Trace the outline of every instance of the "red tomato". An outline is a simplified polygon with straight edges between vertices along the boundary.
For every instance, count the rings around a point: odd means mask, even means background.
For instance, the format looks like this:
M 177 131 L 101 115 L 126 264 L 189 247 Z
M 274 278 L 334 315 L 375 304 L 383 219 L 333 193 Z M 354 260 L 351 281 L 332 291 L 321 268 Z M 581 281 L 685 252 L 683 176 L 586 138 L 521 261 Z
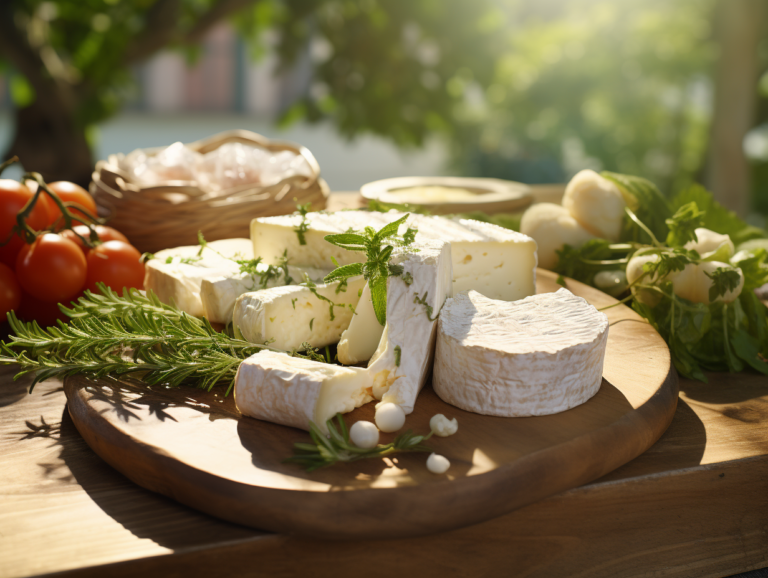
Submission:
M 87 256 L 87 263 L 88 269 L 87 273 L 86 288 L 98 293 L 97 282 L 103 282 L 112 289 L 119 292 L 125 287 L 142 289 L 143 285 L 145 268 L 140 259 L 142 255 L 133 246 L 121 241 L 108 241 L 90 251 Z
M 21 302 L 21 288 L 12 269 L 1 263 L 0 264 L 0 322 L 5 321 L 7 317 L 8 312 L 13 311 L 17 311 Z
M 27 293 L 22 294 L 20 309 L 17 312 L 18 317 L 23 320 L 28 322 L 35 321 L 42 327 L 56 325 L 57 320 L 67 321 L 68 317 L 59 309 L 58 303 L 53 302 L 45 302 L 35 298 Z M 69 306 L 69 302 L 76 299 L 72 299 L 64 303 Z
M 47 233 L 38 237 L 32 245 L 25 245 L 19 253 L 16 264 L 16 274 L 21 287 L 28 293 L 39 300 L 50 303 L 65 302 L 71 300 L 82 290 L 86 280 L 86 258 L 75 243 L 56 234 Z
M 16 216 L 32 196 L 31 191 L 24 185 L 16 181 L 8 179 L 0 179 L 0 243 L 5 242 L 16 222 Z M 0 261 L 11 268 L 15 267 L 16 257 L 25 243 L 18 235 L 14 235 L 8 244 L 0 246 Z M 46 208 L 37 202 L 27 219 L 27 224 L 35 230 L 42 230 L 48 225 L 48 214 Z
M 101 242 L 105 242 L 115 240 L 130 244 L 127 238 L 121 233 L 115 229 L 107 226 L 97 225 L 95 227 L 98 237 Z M 60 232 L 60 235 L 72 241 L 78 245 L 86 255 L 90 250 L 72 230 L 65 230 Z M 75 232 L 86 238 L 90 238 L 90 231 L 88 227 L 84 225 L 78 225 L 73 228 Z
M 65 181 L 58 181 L 47 185 L 63 202 L 77 203 L 87 210 L 91 215 L 95 217 L 97 213 L 97 209 L 96 204 L 92 196 L 87 191 L 77 184 Z M 58 221 L 62 214 L 56 203 L 48 198 L 51 222 Z M 71 212 L 76 215 L 83 216 L 82 212 L 71 208 Z

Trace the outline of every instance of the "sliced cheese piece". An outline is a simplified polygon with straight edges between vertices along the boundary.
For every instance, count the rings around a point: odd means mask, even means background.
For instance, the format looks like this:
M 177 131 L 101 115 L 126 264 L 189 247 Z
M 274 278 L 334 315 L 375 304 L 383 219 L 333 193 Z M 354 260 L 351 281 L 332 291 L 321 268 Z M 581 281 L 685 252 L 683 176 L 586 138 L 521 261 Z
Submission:
M 234 275 L 239 272 L 239 266 L 231 258 L 253 259 L 253 245 L 249 239 L 228 239 L 209 242 L 200 255 L 200 246 L 185 246 L 160 251 L 146 263 L 144 286 L 146 290 L 151 290 L 165 303 L 173 305 L 191 315 L 201 317 L 204 313 L 200 292 L 202 281 L 207 278 Z
M 407 224 L 401 228 L 401 234 L 407 225 L 418 228 L 416 243 L 431 240 L 450 242 L 454 272 L 452 292 L 474 289 L 493 298 L 513 300 L 522 298 L 535 293 L 536 242 L 528 236 L 494 225 L 466 219 L 453 219 L 412 214 Z M 307 244 L 301 245 L 296 231 L 302 222 L 302 217 L 298 215 L 257 218 L 250 225 L 255 254 L 262 256 L 266 263 L 277 263 L 286 251 L 293 264 L 325 268 L 333 268 L 333 258 L 341 265 L 364 260 L 364 254 L 345 250 L 325 242 L 324 236 L 344 232 L 350 229 L 360 230 L 367 226 L 378 229 L 404 215 L 399 212 L 342 211 L 335 213 L 309 213 L 305 218 L 307 229 L 304 235 Z
M 284 425 L 308 430 L 310 421 L 314 422 L 323 432 L 327 433 L 326 421 L 338 413 L 346 413 L 372 400 L 370 393 L 370 377 L 366 369 L 333 365 L 290 356 L 286 354 L 267 350 L 262 350 L 241 363 L 236 376 L 234 392 L 237 407 L 244 415 Z
M 257 266 L 258 274 L 238 273 L 203 279 L 201 284 L 200 293 L 204 316 L 211 322 L 227 324 L 232 321 L 232 317 L 235 301 L 242 294 L 272 287 L 303 283 L 305 279 L 305 275 L 315 283 L 321 283 L 324 276 L 328 274 L 331 270 L 306 267 L 296 267 L 289 265 L 287 269 L 261 263 Z
M 563 288 L 554 293 L 539 294 L 514 302 L 491 300 L 474 291 L 459 294 L 447 301 L 440 316 L 433 379 L 434 390 L 444 401 L 465 410 L 487 415 L 510 417 L 544 415 L 561 412 L 583 403 L 596 394 L 600 387 L 608 333 L 608 318 L 581 298 Z
M 315 289 L 317 295 L 307 286 L 281 286 L 243 294 L 235 302 L 232 319 L 235 335 L 250 342 L 259 344 L 268 343 L 274 348 L 286 351 L 299 350 L 306 341 L 313 347 L 322 347 L 338 342 L 343 331 L 348 327 L 365 281 L 361 276 L 349 280 L 346 286 L 340 286 L 339 282 L 317 285 Z M 316 296 L 319 295 L 337 304 L 331 310 L 331 303 Z
M 450 247 L 448 243 L 432 241 L 416 245 L 419 251 L 396 256 L 393 261 L 403 266 L 403 275 L 388 277 L 387 302 L 387 321 L 381 340 L 369 363 L 368 369 L 372 379 L 374 396 L 383 403 L 394 403 L 400 406 L 406 415 L 412 413 L 417 395 L 424 384 L 432 367 L 437 319 L 442 306 L 450 293 L 452 275 Z
M 341 335 L 337 350 L 338 361 L 346 365 L 352 365 L 368 361 L 376 350 L 380 342 L 384 329 L 376 317 L 371 298 L 370 290 L 367 282 L 348 327 Z

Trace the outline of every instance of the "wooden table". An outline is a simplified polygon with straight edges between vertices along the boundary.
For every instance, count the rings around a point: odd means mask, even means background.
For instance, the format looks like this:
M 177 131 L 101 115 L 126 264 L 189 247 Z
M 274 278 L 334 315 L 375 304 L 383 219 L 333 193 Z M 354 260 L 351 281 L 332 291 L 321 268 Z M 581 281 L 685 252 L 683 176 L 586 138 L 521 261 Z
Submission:
M 671 427 L 648 452 L 596 482 L 563 493 L 479 525 L 425 538 L 371 542 L 338 542 L 303 539 L 255 531 L 213 519 L 136 486 L 101 461 L 82 440 L 67 413 L 61 383 L 48 381 L 27 396 L 28 381 L 12 382 L 13 368 L 0 367 L 0 578 L 56 573 L 81 576 L 238 576 L 351 575 L 364 572 L 366 576 L 548 576 L 619 577 L 623 576 L 718 577 L 768 566 L 768 378 L 750 374 L 710 376 L 709 385 L 682 379 L 680 401 Z

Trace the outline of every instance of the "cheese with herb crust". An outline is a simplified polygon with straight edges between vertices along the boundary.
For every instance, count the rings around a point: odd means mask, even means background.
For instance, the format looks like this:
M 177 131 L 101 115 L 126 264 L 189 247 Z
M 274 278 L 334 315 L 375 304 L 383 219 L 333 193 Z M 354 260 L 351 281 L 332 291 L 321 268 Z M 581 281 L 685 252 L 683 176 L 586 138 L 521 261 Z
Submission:
M 222 276 L 231 276 L 239 273 L 239 266 L 232 258 L 253 259 L 252 244 L 249 239 L 229 239 L 209 242 L 207 247 L 201 250 L 199 245 L 185 246 L 159 251 L 146 263 L 144 288 L 154 292 L 162 302 L 172 305 L 193 316 L 202 317 L 204 312 L 201 296 L 201 286 L 204 279 Z
M 359 294 L 365 283 L 362 277 L 350 278 L 346 284 L 334 283 L 317 285 L 314 289 L 306 286 L 284 286 L 245 293 L 236 299 L 232 319 L 235 336 L 257 344 L 269 343 L 274 348 L 286 351 L 300 350 L 305 342 L 314 347 L 322 347 L 338 342 L 342 333 L 348 326 L 359 300 Z
M 531 237 L 494 225 L 467 219 L 455 219 L 412 214 L 406 224 L 401 227 L 401 234 L 407 226 L 418 228 L 416 243 L 432 240 L 451 243 L 453 274 L 451 292 L 474 289 L 492 298 L 507 300 L 519 299 L 535 293 L 536 243 Z M 341 265 L 364 261 L 364 253 L 348 251 L 324 241 L 324 236 L 363 229 L 367 226 L 377 229 L 403 216 L 400 212 L 341 211 L 336 213 L 310 213 L 303 217 L 297 215 L 257 218 L 250 225 L 255 254 L 259 255 L 268 263 L 277 263 L 285 250 L 295 265 L 332 268 L 334 259 Z M 306 244 L 302 245 L 296 231 L 303 221 L 308 226 L 304 234 Z
M 584 300 L 565 289 L 560 289 L 555 293 L 544 293 L 513 302 L 505 302 L 489 299 L 476 292 L 461 293 L 448 300 L 440 316 L 433 380 L 434 390 L 444 401 L 465 410 L 487 415 L 510 417 L 545 415 L 564 411 L 585 402 L 597 393 L 602 381 L 602 371 L 608 336 L 608 321 L 606 316 Z

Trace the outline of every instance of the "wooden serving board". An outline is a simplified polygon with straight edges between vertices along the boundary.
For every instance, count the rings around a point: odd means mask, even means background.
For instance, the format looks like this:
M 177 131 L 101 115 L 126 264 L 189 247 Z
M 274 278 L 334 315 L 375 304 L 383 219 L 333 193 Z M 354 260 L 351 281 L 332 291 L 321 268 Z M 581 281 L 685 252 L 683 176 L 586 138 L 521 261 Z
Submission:
M 430 474 L 425 467 L 427 454 L 415 453 L 333 466 L 310 474 L 282 460 L 291 455 L 293 442 L 309 440 L 306 432 L 240 416 L 231 397 L 189 389 L 148 388 L 130 381 L 92 380 L 77 376 L 64 381 L 70 415 L 82 436 L 98 455 L 137 484 L 217 517 L 256 528 L 326 538 L 368 538 L 422 535 L 474 524 L 601 477 L 643 453 L 660 437 L 671 421 L 677 402 L 677 375 L 671 365 L 669 351 L 660 336 L 629 308 L 619 305 L 607 310 L 611 325 L 601 390 L 595 397 L 577 408 L 551 416 L 520 418 L 497 418 L 465 412 L 441 402 L 429 386 L 421 393 L 414 412 L 407 418 L 406 427 L 427 434 L 429 418 L 438 412 L 458 419 L 459 432 L 451 437 L 429 439 L 429 445 L 450 459 L 452 466 L 445 475 Z M 616 302 L 612 297 L 569 279 L 566 286 L 599 308 Z M 559 288 L 552 273 L 539 270 L 538 292 L 554 291 Z M 373 403 L 346 415 L 347 424 L 373 417 Z M 394 434 L 384 435 L 383 443 Z

